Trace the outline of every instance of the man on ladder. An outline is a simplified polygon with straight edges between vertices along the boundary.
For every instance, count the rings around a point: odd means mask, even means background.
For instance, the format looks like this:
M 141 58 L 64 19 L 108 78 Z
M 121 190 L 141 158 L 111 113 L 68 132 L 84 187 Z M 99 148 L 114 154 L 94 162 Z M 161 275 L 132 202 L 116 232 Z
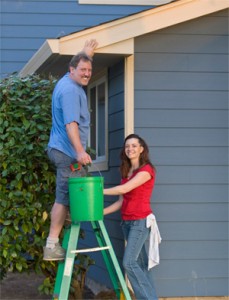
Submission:
M 56 195 L 55 202 L 52 208 L 51 215 L 51 222 L 49 234 L 44 249 L 44 260 L 50 261 L 55 260 L 64 260 L 66 252 L 59 244 L 59 236 L 64 224 L 68 210 L 69 205 L 68 184 L 68 178 L 71 174 L 70 165 L 78 162 L 84 165 L 92 162 L 90 155 L 86 151 L 86 146 L 90 123 L 90 115 L 87 104 L 87 98 L 83 88 L 88 84 L 92 74 L 92 59 L 94 51 L 98 44 L 96 40 L 91 40 L 86 42 L 83 51 L 72 57 L 69 66 L 69 70 L 58 82 L 55 87 L 52 97 L 52 126 L 47 151 L 49 158 L 56 168 Z M 85 170 L 82 168 L 77 171 L 79 176 L 85 176 Z

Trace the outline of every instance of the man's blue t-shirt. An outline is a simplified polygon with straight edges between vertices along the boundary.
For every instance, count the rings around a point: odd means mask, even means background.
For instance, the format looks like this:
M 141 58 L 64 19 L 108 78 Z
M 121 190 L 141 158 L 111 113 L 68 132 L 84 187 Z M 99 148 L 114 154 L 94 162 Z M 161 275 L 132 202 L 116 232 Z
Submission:
M 52 98 L 52 127 L 49 141 L 48 146 L 56 149 L 60 151 L 73 158 L 76 158 L 76 153 L 68 137 L 66 130 L 66 125 L 72 122 L 76 122 L 78 123 L 81 142 L 85 150 L 87 141 L 90 121 L 90 115 L 88 110 L 87 99 L 84 89 L 69 77 L 69 72 L 60 79 L 55 87 Z

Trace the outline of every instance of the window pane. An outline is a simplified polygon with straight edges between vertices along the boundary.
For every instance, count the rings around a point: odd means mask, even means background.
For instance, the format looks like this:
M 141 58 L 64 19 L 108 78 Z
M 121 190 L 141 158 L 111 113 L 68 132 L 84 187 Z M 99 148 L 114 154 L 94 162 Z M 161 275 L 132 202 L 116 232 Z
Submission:
M 98 121 L 97 119 L 98 125 L 98 156 L 104 156 L 105 154 L 105 83 L 103 83 L 98 86 Z
M 107 153 L 106 149 L 107 145 L 107 114 L 107 89 L 106 76 L 103 76 L 94 81 L 88 88 L 89 104 L 91 118 L 91 122 L 89 138 L 89 144 L 90 148 L 96 151 L 95 155 L 91 154 L 92 160 L 96 163 L 106 163 L 107 159 L 106 155 Z
M 96 151 L 96 87 L 95 87 L 90 90 L 90 114 L 91 118 L 90 135 L 90 148 L 91 148 Z M 96 159 L 96 155 L 95 154 L 91 154 L 91 156 L 92 160 Z

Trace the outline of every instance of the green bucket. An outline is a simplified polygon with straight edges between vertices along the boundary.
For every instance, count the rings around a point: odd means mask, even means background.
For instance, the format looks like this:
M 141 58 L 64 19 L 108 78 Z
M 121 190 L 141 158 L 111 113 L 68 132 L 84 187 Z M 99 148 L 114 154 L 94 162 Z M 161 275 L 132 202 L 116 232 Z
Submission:
M 80 177 L 74 178 L 69 178 L 69 192 L 70 208 L 70 212 L 71 218 L 73 222 L 86 221 L 95 221 L 103 219 L 103 184 L 104 180 L 103 177 Z

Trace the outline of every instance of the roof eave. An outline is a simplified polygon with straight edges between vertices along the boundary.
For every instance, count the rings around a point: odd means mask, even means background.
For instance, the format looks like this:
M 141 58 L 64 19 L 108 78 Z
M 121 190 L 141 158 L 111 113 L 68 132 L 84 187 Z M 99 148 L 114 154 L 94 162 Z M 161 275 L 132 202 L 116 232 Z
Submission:
M 47 39 L 40 48 L 33 56 L 20 72 L 19 74 L 20 76 L 24 76 L 28 74 L 33 74 L 50 56 L 56 53 L 57 55 L 59 52 L 59 43 L 57 39 Z
M 193 19 L 219 11 L 224 9 L 229 8 L 229 4 L 228 0 L 181 0 L 172 3 L 145 11 L 100 25 L 56 39 L 50 39 L 46 41 L 20 72 L 21 77 L 36 72 L 42 64 L 44 64 L 52 54 L 67 55 L 74 55 L 82 49 L 86 40 L 94 38 L 98 41 L 99 45 L 95 52 L 97 53 L 130 55 L 134 53 L 134 38 L 138 36 L 159 30 L 171 26 Z

